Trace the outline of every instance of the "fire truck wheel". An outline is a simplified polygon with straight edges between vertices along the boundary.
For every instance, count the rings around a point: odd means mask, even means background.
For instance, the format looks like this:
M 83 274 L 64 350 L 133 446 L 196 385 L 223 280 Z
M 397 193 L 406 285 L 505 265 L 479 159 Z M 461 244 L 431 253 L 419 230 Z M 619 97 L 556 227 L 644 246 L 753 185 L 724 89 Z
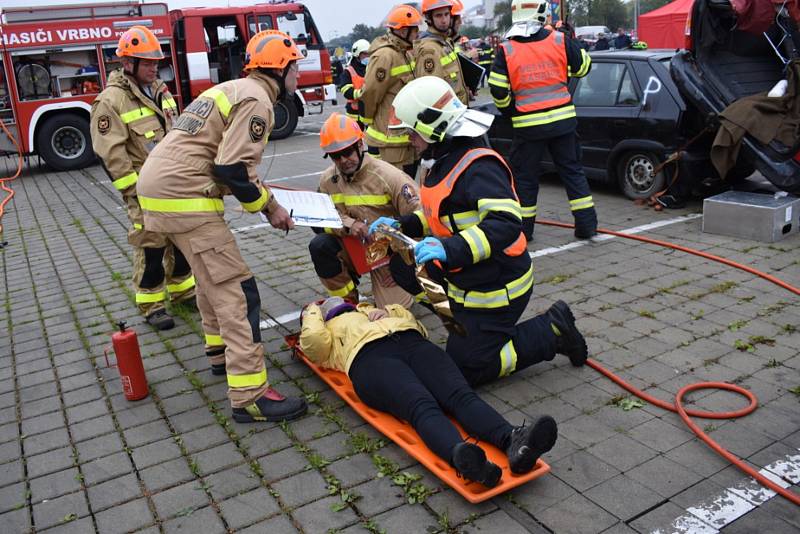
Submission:
M 294 131 L 297 125 L 298 119 L 298 111 L 295 102 L 289 99 L 285 99 L 276 103 L 274 107 L 274 118 L 275 122 L 274 127 L 269 137 L 271 139 L 283 139 L 289 137 Z
M 38 153 L 52 169 L 60 171 L 71 170 L 83 168 L 91 164 L 95 158 L 91 143 L 89 123 L 87 119 L 76 114 L 62 113 L 48 118 L 37 128 L 36 141 L 36 149 Z

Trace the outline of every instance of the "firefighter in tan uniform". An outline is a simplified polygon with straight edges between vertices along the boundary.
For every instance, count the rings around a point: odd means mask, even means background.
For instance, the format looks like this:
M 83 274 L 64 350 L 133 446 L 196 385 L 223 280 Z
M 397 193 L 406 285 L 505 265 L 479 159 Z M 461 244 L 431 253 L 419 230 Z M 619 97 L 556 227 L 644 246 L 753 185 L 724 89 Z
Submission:
M 175 324 L 164 308 L 166 297 L 165 284 L 173 303 L 194 297 L 194 278 L 185 258 L 164 235 L 144 229 L 142 213 L 136 195 L 138 173 L 149 153 L 171 127 L 178 113 L 175 101 L 163 81 L 157 79 L 158 61 L 164 57 L 157 39 L 150 30 L 142 26 L 134 26 L 121 36 L 116 53 L 122 64 L 122 69 L 110 73 L 106 89 L 93 102 L 91 116 L 91 136 L 95 153 L 101 160 L 115 187 L 123 195 L 131 225 L 128 236 L 134 251 L 132 279 L 137 306 L 150 324 L 162 330 L 172 328 Z
M 298 73 L 297 60 L 304 58 L 295 43 L 283 32 L 268 30 L 256 34 L 247 45 L 245 69 L 248 77 L 226 82 L 207 90 L 186 108 L 170 133 L 153 151 L 142 169 L 137 188 L 147 227 L 167 234 L 185 254 L 197 278 L 197 299 L 205 333 L 206 347 L 214 374 L 227 374 L 228 394 L 235 420 L 239 422 L 291 420 L 304 414 L 307 408 L 304 399 L 284 397 L 269 386 L 259 325 L 260 299 L 255 278 L 245 263 L 235 240 L 223 217 L 225 195 L 234 195 L 245 211 L 252 213 L 264 212 L 273 227 L 287 230 L 294 226 L 289 215 L 257 177 L 256 170 L 274 122 L 273 102 L 296 89 Z
M 367 125 L 366 139 L 370 154 L 380 158 L 410 175 L 414 175 L 416 155 L 405 132 L 393 132 L 388 129 L 392 101 L 401 88 L 413 78 L 415 65 L 412 52 L 413 42 L 418 33 L 421 17 L 414 7 L 406 5 L 398 5 L 391 10 L 384 23 L 388 32 L 374 40 L 369 50 L 369 62 L 360 96 L 363 107 L 362 122 Z
M 373 158 L 365 153 L 362 140 L 363 134 L 354 120 L 334 112 L 325 122 L 320 133 L 320 144 L 323 151 L 333 160 L 333 164 L 323 172 L 320 182 L 319 191 L 330 195 L 344 224 L 343 229 L 327 229 L 314 237 L 309 246 L 312 261 L 324 287 L 330 295 L 343 297 L 358 304 L 357 277 L 351 260 L 342 244 L 342 238 L 348 235 L 368 242 L 368 225 L 381 216 L 397 217 L 413 213 L 420 206 L 417 186 L 406 174 L 387 163 Z M 381 307 L 391 304 L 399 304 L 409 309 L 414 298 L 395 284 L 387 265 L 371 271 L 372 288 L 377 306 Z
M 469 92 L 465 84 L 455 44 L 450 36 L 452 31 L 452 10 L 456 7 L 453 0 L 424 0 L 422 4 L 423 16 L 428 26 L 427 30 L 420 34 L 419 38 L 414 44 L 414 51 L 416 62 L 415 77 L 430 76 L 435 76 L 443 79 L 449 83 L 461 102 L 466 105 L 469 101 Z

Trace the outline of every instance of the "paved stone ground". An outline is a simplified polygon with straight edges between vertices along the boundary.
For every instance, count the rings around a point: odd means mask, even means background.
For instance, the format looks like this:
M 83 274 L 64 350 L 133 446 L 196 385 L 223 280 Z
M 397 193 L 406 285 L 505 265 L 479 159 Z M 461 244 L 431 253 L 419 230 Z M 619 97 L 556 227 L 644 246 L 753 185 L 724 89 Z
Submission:
M 264 331 L 270 381 L 285 393 L 305 395 L 312 404 L 309 415 L 289 425 L 238 425 L 229 416 L 225 381 L 208 373 L 197 312 L 177 309 L 177 328 L 161 334 L 140 323 L 128 284 L 131 255 L 125 238 L 127 221 L 118 196 L 98 167 L 58 174 L 35 168 L 13 184 L 17 194 L 2 221 L 8 246 L 0 255 L 0 532 L 269 532 L 543 532 L 610 533 L 670 531 L 694 507 L 703 507 L 745 478 L 708 449 L 673 414 L 649 405 L 636 408 L 622 390 L 589 368 L 574 369 L 563 356 L 481 389 L 481 395 L 516 425 L 546 412 L 558 419 L 561 437 L 547 458 L 552 473 L 482 505 L 470 505 L 368 426 L 286 349 L 281 336 L 298 328 L 296 320 Z M 536 257 L 537 285 L 526 315 L 533 316 L 561 297 L 572 305 L 594 358 L 652 394 L 669 400 L 683 384 L 704 380 L 733 381 L 756 393 L 761 403 L 756 414 L 734 421 L 699 421 L 712 436 L 757 467 L 797 455 L 800 444 L 800 313 L 796 296 L 754 276 L 678 252 L 619 238 Z M 281 317 L 318 296 L 321 290 L 306 253 L 310 232 L 301 228 L 286 236 L 269 228 L 242 229 L 236 236 L 261 288 L 263 319 Z M 769 245 L 701 233 L 701 220 L 695 218 L 659 228 L 647 234 L 740 261 L 800 286 L 799 236 Z M 323 117 L 304 118 L 298 136 L 268 145 L 264 169 L 270 179 L 296 176 L 285 185 L 312 187 L 324 165 L 314 135 Z M 136 324 L 151 390 L 149 398 L 132 404 L 123 398 L 117 371 L 106 367 L 103 354 L 115 321 L 121 318 Z M 658 213 L 634 205 L 609 186 L 593 186 L 602 226 L 619 230 L 701 211 L 699 201 L 685 210 Z M 756 506 L 741 499 L 748 512 L 722 529 L 726 532 L 800 532 L 799 510 L 778 496 Z M 544 184 L 539 205 L 544 217 L 570 221 L 562 188 L 554 179 Z M 704 391 L 690 397 L 697 407 L 725 411 L 743 403 L 728 393 Z M 538 225 L 531 252 L 572 242 L 570 231 Z M 261 223 L 229 203 L 228 220 L 240 229 Z M 429 313 L 423 317 L 437 342 L 446 334 Z

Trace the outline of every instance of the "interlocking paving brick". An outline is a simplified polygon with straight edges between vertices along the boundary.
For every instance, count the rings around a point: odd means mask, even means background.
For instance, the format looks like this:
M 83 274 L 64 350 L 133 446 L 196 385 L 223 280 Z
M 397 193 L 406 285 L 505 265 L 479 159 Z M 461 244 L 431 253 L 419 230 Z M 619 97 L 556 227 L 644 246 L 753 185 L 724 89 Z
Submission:
M 624 472 L 653 458 L 657 453 L 651 449 L 628 437 L 623 434 L 615 434 L 606 440 L 587 449 L 590 453 L 623 472 Z
M 374 478 L 377 474 L 377 469 L 373 463 L 370 455 L 362 453 L 333 462 L 326 469 L 340 481 L 343 487 L 349 487 Z
M 131 464 L 128 455 L 124 452 L 119 452 L 96 459 L 84 464 L 81 466 L 86 484 L 96 484 L 116 477 L 131 471 Z
M 619 473 L 617 469 L 588 453 L 579 451 L 567 457 L 554 462 L 551 465 L 553 474 L 577 490 L 582 492 L 615 476 Z
M 265 533 L 286 534 L 295 534 L 300 531 L 295 528 L 290 520 L 285 516 L 281 515 L 257 523 L 243 530 L 239 531 L 242 534 L 261 534 Z
M 437 518 L 429 513 L 421 506 L 403 506 L 405 507 L 396 508 L 374 517 L 377 524 L 388 532 L 426 532 L 428 527 L 437 526 Z
M 181 450 L 173 438 L 170 438 L 132 449 L 132 457 L 137 469 L 142 469 L 169 460 L 180 457 L 182 454 Z
M 185 458 L 182 457 L 147 468 L 140 471 L 140 475 L 148 490 L 152 492 L 187 481 L 195 479 L 188 466 Z
M 27 532 L 30 528 L 31 524 L 29 514 L 27 508 L 23 508 L 0 514 L 0 531 L 5 532 Z
M 22 482 L 0 487 L 0 512 L 5 512 L 17 509 L 26 503 L 26 485 Z
M 319 498 L 328 494 L 328 492 L 324 478 L 316 471 L 311 470 L 283 479 L 271 485 L 279 494 L 282 502 L 291 507 L 296 507 Z
M 258 462 L 263 472 L 265 479 L 269 482 L 284 478 L 288 475 L 302 471 L 307 464 L 307 460 L 298 452 L 293 448 L 289 448 L 268 456 L 260 458 Z
M 71 468 L 30 480 L 31 494 L 31 498 L 32 502 L 38 502 L 76 491 L 80 489 L 81 485 L 78 468 Z
M 696 473 L 674 462 L 663 456 L 656 457 L 626 472 L 628 476 L 655 491 L 664 497 L 669 498 L 675 495 L 699 481 L 702 477 Z
M 623 520 L 628 520 L 664 501 L 663 497 L 627 476 L 621 474 L 594 487 L 585 492 L 584 495 L 610 513 Z
M 105 509 L 136 498 L 142 496 L 142 491 L 134 474 L 131 473 L 100 484 L 88 487 L 87 490 L 92 508 L 94 512 Z
M 238 494 L 220 503 L 220 510 L 229 527 L 234 529 L 238 529 L 280 512 L 280 507 L 265 488 L 260 487 L 250 491 Z
M 590 532 L 600 532 L 618 522 L 616 518 L 599 507 L 580 494 L 575 494 L 543 511 L 536 516 L 544 525 L 556 532 L 568 534 L 568 533 L 583 534 Z
M 208 505 L 209 501 L 208 497 L 202 487 L 200 481 L 195 480 L 180 485 L 152 495 L 152 499 L 155 505 L 158 515 L 163 519 L 169 518 L 178 515 L 184 515 Z
M 37 529 L 41 528 L 43 529 L 57 524 L 62 522 L 73 514 L 78 518 L 88 515 L 88 510 L 84 493 L 80 491 L 49 500 L 39 503 L 33 504 L 33 516 Z
M 223 533 L 227 532 L 222 522 L 215 512 L 210 506 L 202 509 L 193 511 L 166 521 L 163 526 L 166 533 L 172 533 L 201 532 L 211 534 Z
M 497 505 L 490 500 L 475 504 L 470 503 L 454 491 L 449 489 L 435 494 L 429 497 L 426 501 L 426 505 L 430 507 L 434 512 L 440 516 L 446 516 L 450 525 L 458 525 L 470 518 L 473 514 L 484 515 L 497 509 Z M 515 497 L 519 496 L 515 493 Z
M 206 485 L 215 500 L 221 500 L 240 493 L 253 489 L 261 484 L 259 477 L 254 473 L 248 464 L 242 464 L 235 467 L 223 470 L 205 477 Z

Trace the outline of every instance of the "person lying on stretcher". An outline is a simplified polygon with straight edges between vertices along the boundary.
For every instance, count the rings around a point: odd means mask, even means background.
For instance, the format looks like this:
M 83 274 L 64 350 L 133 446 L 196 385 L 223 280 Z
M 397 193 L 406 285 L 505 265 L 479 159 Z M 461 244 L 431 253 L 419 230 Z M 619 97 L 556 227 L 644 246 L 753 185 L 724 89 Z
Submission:
M 459 432 L 445 414 L 449 414 L 458 421 L 469 435 L 492 444 L 507 453 L 511 472 L 522 475 L 533 469 L 539 456 L 553 448 L 557 438 L 557 424 L 551 416 L 541 416 L 533 426 L 513 426 L 475 393 L 447 353 L 426 338 L 427 332 L 411 313 L 400 305 L 387 305 L 383 310 L 364 303 L 355 306 L 339 297 L 331 297 L 321 302 L 309 305 L 303 312 L 300 346 L 305 355 L 318 365 L 347 373 L 357 394 L 366 405 L 391 414 L 410 423 L 428 448 L 452 466 L 465 479 L 478 482 L 488 487 L 494 487 L 500 482 L 501 469 L 487 459 L 485 452 L 477 445 L 463 440 Z

